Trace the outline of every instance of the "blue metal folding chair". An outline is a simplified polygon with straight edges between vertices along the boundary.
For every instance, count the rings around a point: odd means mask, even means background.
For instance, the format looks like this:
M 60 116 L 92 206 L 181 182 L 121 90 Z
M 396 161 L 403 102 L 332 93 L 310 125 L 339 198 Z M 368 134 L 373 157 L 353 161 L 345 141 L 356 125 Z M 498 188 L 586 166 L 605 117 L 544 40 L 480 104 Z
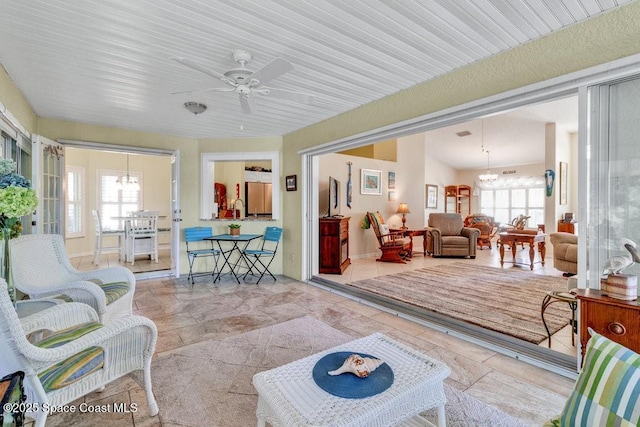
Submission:
M 193 265 L 196 258 L 203 257 L 213 257 L 215 262 L 211 275 L 214 276 L 218 273 L 218 262 L 220 254 L 220 251 L 214 248 L 212 239 L 209 242 L 211 247 L 203 249 L 190 249 L 189 246 L 190 242 L 194 247 L 196 242 L 203 242 L 206 237 L 212 237 L 212 227 L 192 227 L 184 229 L 185 237 L 186 247 L 190 270 L 187 280 L 190 279 L 192 284 L 194 284 L 194 276 L 201 276 L 210 274 L 208 273 L 193 273 Z
M 242 253 L 248 264 L 248 270 L 243 277 L 243 280 L 249 274 L 256 276 L 260 273 L 260 277 L 256 283 L 257 285 L 267 272 L 275 281 L 277 280 L 273 274 L 268 269 L 275 256 L 282 234 L 282 228 L 276 227 L 267 227 L 262 239 L 262 243 L 259 249 L 246 249 L 242 251 Z M 270 259 L 267 264 L 263 263 L 261 259 L 266 259 Z M 260 264 L 261 268 L 256 265 L 256 264 Z

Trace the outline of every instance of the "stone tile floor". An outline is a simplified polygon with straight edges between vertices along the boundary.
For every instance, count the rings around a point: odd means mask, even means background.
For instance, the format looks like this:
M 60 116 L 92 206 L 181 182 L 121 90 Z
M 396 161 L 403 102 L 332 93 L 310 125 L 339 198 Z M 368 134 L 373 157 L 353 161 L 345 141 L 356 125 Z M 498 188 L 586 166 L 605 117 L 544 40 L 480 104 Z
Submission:
M 466 392 L 483 401 L 523 420 L 529 425 L 539 425 L 546 419 L 560 411 L 573 385 L 572 380 L 499 354 L 484 348 L 300 282 L 282 277 L 275 283 L 243 284 L 227 281 L 213 285 L 207 278 L 200 278 L 193 287 L 181 279 L 165 279 L 143 280 L 138 282 L 134 305 L 134 313 L 149 317 L 158 325 L 159 334 L 156 355 L 197 342 L 229 336 L 306 315 L 310 315 L 353 336 L 364 335 L 377 331 L 383 332 L 447 363 L 452 368 L 452 375 L 445 381 L 450 385 Z M 99 425 L 122 426 L 168 426 L 160 416 L 149 417 L 143 390 L 128 376 L 108 385 L 104 391 L 93 393 L 79 400 L 99 404 L 114 402 L 139 404 L 136 413 L 74 414 L 56 414 L 48 418 L 47 426 L 92 426 Z M 253 407 L 246 411 L 256 411 Z M 203 420 L 203 426 L 209 425 Z

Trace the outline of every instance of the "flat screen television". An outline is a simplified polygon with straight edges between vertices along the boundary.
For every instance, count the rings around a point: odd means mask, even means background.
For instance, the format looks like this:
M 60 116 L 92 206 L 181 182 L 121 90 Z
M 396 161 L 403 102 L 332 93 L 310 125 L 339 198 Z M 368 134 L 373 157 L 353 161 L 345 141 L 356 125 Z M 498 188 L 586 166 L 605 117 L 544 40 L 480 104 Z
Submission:
M 340 198 L 341 182 L 332 177 L 329 177 L 328 186 L 321 185 L 319 191 L 319 202 L 320 214 L 325 217 L 330 217 L 340 215 Z

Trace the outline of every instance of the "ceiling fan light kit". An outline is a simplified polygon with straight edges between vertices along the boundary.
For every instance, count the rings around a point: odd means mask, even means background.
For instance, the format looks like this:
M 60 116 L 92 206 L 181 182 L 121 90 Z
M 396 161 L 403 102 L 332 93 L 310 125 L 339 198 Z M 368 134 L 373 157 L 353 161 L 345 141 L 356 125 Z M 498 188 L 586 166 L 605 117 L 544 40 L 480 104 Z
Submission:
M 201 114 L 207 110 L 207 106 L 204 104 L 196 102 L 186 102 L 185 101 L 184 106 L 187 110 L 195 115 Z
M 293 64 L 279 56 L 255 72 L 245 67 L 253 58 L 252 54 L 244 50 L 235 50 L 232 54 L 233 59 L 241 66 L 222 73 L 211 70 L 206 66 L 190 59 L 179 57 L 172 57 L 171 59 L 185 66 L 213 77 L 223 83 L 225 87 L 214 87 L 202 90 L 216 92 L 235 92 L 238 96 L 243 114 L 251 114 L 254 110 L 254 93 L 290 101 L 309 104 L 314 100 L 312 96 L 291 90 L 265 87 L 263 85 L 294 69 Z M 191 109 L 190 105 L 195 104 L 206 108 L 205 104 L 191 103 L 185 103 L 185 108 L 195 114 L 199 114 Z M 186 93 L 184 92 L 176 92 L 173 94 Z M 185 92 L 196 92 L 193 90 Z

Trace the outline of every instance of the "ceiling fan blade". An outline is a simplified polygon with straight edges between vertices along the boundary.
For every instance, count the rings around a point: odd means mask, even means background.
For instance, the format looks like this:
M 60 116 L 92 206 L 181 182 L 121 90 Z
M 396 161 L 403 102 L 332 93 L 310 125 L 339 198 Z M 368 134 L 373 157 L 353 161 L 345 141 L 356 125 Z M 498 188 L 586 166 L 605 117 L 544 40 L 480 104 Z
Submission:
M 311 95 L 293 91 L 283 89 L 275 88 L 261 88 L 257 90 L 254 89 L 254 91 L 271 97 L 283 99 L 305 104 L 312 104 L 316 98 Z
M 255 80 L 258 82 L 253 85 L 255 86 L 266 83 L 294 69 L 293 65 L 288 61 L 282 58 L 278 57 L 260 69 L 254 72 L 250 77 L 250 81 Z
M 199 92 L 209 92 L 213 91 L 222 92 L 226 92 L 235 91 L 235 88 L 227 87 L 225 88 L 209 88 L 197 89 L 184 91 L 172 92 L 171 95 Z
M 234 82 L 222 74 L 221 74 L 209 69 L 202 65 L 192 60 L 180 57 L 171 57 L 170 59 L 183 65 L 201 72 L 227 83 L 235 85 L 235 82 Z
M 243 113 L 247 114 L 251 114 L 255 109 L 255 105 L 254 98 L 250 96 L 242 94 L 240 96 L 240 102 Z

